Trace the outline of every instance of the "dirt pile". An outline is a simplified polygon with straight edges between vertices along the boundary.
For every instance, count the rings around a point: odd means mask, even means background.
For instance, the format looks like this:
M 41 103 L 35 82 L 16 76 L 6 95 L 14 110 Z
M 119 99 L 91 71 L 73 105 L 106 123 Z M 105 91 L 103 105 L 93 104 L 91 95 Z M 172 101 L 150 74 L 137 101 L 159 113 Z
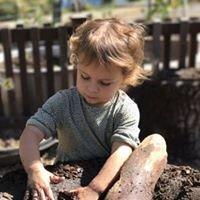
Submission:
M 165 168 L 164 172 L 157 183 L 154 194 L 154 199 L 159 200 L 199 200 L 200 198 L 200 171 L 192 168 L 188 166 L 183 166 L 167 165 L 166 170 Z
M 200 171 L 192 168 L 188 166 L 167 165 L 165 170 L 158 182 L 155 189 L 154 196 L 154 200 L 200 200 Z M 57 185 L 52 185 L 52 189 L 56 200 L 67 200 L 71 199 L 59 191 L 65 190 L 69 190 L 81 185 L 83 186 L 87 185 L 90 181 L 98 172 L 104 162 L 103 160 L 94 160 L 87 162 L 85 161 L 76 163 L 60 164 L 53 166 L 46 167 L 51 171 L 58 175 L 65 177 L 65 180 Z M 6 174 L 0 178 L 0 199 L 3 200 L 26 200 L 31 199 L 31 191 L 26 186 L 26 182 L 27 178 L 25 172 L 21 169 L 19 170 L 10 172 Z

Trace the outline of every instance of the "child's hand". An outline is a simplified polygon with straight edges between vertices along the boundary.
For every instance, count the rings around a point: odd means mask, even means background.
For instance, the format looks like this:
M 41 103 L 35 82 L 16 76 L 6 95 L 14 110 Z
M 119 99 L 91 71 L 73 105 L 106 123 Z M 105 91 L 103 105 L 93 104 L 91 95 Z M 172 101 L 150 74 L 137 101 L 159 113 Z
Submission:
M 84 187 L 80 187 L 76 189 L 72 190 L 68 192 L 63 192 L 64 194 L 68 196 L 75 197 L 76 200 L 98 200 L 99 198 L 99 194 L 91 188 L 88 186 Z
M 50 186 L 50 182 L 57 183 L 58 183 L 64 180 L 64 178 L 63 177 L 59 177 L 48 171 L 44 168 L 39 169 L 33 171 L 33 172 L 28 174 L 28 182 L 30 186 L 32 189 L 32 199 L 35 200 L 46 200 L 46 199 L 50 200 L 54 200 L 53 194 Z

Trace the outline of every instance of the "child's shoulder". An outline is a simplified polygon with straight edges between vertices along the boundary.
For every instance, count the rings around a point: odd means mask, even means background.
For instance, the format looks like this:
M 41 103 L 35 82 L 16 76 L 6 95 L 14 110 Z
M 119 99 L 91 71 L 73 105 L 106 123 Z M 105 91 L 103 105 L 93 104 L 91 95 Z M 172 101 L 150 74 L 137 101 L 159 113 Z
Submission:
M 64 89 L 60 90 L 55 93 L 55 96 L 58 96 L 66 98 L 67 97 L 78 95 L 78 92 L 76 87 L 71 87 L 73 88 Z
M 116 117 L 117 121 L 119 118 L 125 119 L 130 118 L 136 119 L 134 118 L 139 118 L 139 109 L 136 102 L 132 99 L 129 97 L 127 93 L 121 90 L 119 90 L 115 108 L 115 114 L 117 118 Z
M 79 95 L 77 89 L 74 87 L 72 88 L 67 89 L 59 90 L 47 100 L 48 104 L 49 102 L 53 102 L 55 104 L 65 103 L 73 100 L 79 98 Z
M 136 102 L 127 95 L 127 93 L 122 90 L 119 90 L 118 93 L 116 101 L 116 103 L 115 107 L 118 112 L 125 112 L 123 113 L 130 112 L 138 112 L 138 107 Z
M 127 104 L 131 105 L 130 104 L 136 105 L 135 101 L 133 100 L 135 99 L 130 98 L 126 92 L 122 90 L 119 90 L 118 93 L 118 103 L 119 101 L 122 105 Z

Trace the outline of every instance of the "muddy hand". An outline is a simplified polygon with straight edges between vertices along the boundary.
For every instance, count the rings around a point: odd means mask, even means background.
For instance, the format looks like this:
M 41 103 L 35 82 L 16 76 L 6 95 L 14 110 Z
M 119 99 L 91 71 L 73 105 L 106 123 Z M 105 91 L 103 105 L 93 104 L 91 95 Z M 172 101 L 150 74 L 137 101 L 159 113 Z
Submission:
M 44 188 L 36 187 L 36 186 L 31 190 L 31 194 L 32 200 L 54 200 L 53 194 L 49 186 L 49 188 Z
M 98 200 L 99 198 L 99 194 L 90 188 L 91 187 L 85 186 L 87 187 L 80 187 L 76 189 L 68 191 L 63 191 L 62 194 L 63 192 L 66 196 L 70 196 L 73 200 Z
M 54 200 L 53 193 L 50 186 L 50 183 L 56 183 L 56 184 L 64 180 L 64 178 L 62 177 L 57 176 L 50 172 L 45 169 L 44 170 L 40 170 L 33 172 L 35 173 L 29 174 L 29 187 L 32 188 L 32 199 L 35 200 Z

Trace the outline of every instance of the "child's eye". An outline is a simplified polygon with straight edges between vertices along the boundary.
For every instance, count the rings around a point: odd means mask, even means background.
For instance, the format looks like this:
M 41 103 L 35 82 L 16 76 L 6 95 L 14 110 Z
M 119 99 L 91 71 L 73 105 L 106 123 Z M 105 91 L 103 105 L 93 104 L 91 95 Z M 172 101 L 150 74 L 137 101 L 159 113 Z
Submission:
M 99 83 L 103 86 L 107 86 L 111 85 L 111 83 L 101 82 Z
M 82 74 L 81 73 L 81 78 L 84 80 L 89 80 L 90 78 L 89 77 Z

